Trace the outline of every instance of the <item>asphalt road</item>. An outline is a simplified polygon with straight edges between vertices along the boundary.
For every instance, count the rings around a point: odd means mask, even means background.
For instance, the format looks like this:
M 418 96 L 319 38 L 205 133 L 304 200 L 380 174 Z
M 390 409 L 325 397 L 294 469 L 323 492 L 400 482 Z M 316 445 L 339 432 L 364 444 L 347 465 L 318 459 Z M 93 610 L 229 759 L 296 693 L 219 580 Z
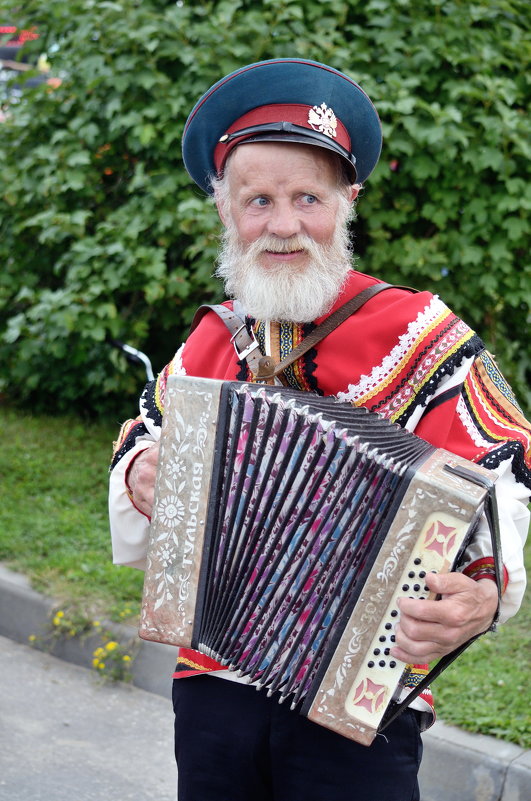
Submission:
M 100 684 L 91 672 L 0 636 L 0 801 L 175 801 L 176 774 L 173 755 L 173 717 L 170 700 L 130 686 Z

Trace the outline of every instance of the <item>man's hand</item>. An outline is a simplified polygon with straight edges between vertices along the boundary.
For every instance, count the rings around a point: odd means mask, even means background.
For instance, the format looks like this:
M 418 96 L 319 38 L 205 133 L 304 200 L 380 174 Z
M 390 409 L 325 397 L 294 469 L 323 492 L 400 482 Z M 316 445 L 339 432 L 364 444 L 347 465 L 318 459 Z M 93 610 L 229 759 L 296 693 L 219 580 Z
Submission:
M 430 662 L 450 652 L 474 636 L 488 630 L 496 612 L 498 599 L 496 584 L 489 579 L 475 581 L 460 573 L 448 574 L 427 574 L 425 581 L 430 590 L 441 595 L 441 600 L 399 599 L 400 622 L 395 633 L 397 643 L 391 650 L 391 654 L 404 662 L 417 664 Z
M 139 454 L 134 460 L 129 470 L 127 480 L 128 486 L 132 494 L 134 503 L 137 508 L 151 518 L 154 499 L 154 490 L 160 442 L 157 441 Z

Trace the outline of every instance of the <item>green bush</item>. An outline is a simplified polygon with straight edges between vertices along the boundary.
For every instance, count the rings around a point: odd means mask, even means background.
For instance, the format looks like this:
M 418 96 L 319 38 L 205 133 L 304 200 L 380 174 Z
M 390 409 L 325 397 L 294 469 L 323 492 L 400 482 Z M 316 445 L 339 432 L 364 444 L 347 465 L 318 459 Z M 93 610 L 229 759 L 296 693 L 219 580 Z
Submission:
M 11 106 L 0 129 L 1 186 L 0 199 L 0 389 L 10 397 L 47 411 L 78 408 L 95 413 L 130 410 L 143 377 L 108 342 L 112 339 L 124 340 L 148 352 L 158 370 L 171 357 L 200 302 L 218 300 L 220 288 L 211 278 L 219 225 L 214 210 L 184 172 L 179 142 L 187 115 L 200 94 L 222 75 L 246 63 L 267 58 L 297 56 L 322 61 L 349 73 L 370 93 L 382 117 L 385 140 L 383 156 L 360 201 L 355 233 L 360 268 L 397 283 L 408 283 L 437 292 L 487 340 L 523 401 L 531 358 L 525 336 L 531 277 L 525 261 L 531 189 L 525 179 L 530 147 L 525 113 L 527 84 L 522 62 L 529 56 L 528 7 L 524 0 L 233 0 L 189 3 L 164 0 L 26 0 L 18 10 L 10 0 L 0 0 L 1 15 L 24 27 L 36 25 L 41 37 L 26 47 L 31 56 L 45 49 L 62 86 L 26 89 L 20 102 Z

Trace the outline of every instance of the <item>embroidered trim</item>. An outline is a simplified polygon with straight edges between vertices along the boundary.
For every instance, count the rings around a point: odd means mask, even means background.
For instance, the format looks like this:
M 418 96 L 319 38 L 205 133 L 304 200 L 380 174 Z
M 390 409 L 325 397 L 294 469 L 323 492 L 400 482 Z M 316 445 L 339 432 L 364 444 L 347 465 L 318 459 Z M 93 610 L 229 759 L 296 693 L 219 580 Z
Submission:
M 488 443 L 485 447 L 486 452 L 478 458 L 479 463 L 493 470 L 508 457 L 512 459 L 511 469 L 517 480 L 531 489 L 531 428 L 517 407 L 507 397 L 506 392 L 501 393 L 500 387 L 505 387 L 506 383 L 502 376 L 494 384 L 492 381 L 493 371 L 499 372 L 488 354 L 484 351 L 471 368 L 463 386 L 463 403 L 469 416 L 470 425 L 477 430 L 476 438 L 480 436 Z
M 210 672 L 217 668 L 207 667 L 184 657 L 179 656 L 177 659 L 177 665 L 183 664 L 192 669 L 202 672 Z
M 135 420 L 128 420 L 123 424 L 117 441 L 115 444 L 115 448 L 110 467 L 111 471 L 121 458 L 135 446 L 137 438 L 148 433 L 147 429 L 140 417 Z
M 484 578 L 488 578 L 496 582 L 496 572 L 494 558 L 489 556 L 479 558 L 470 564 L 463 570 L 463 574 L 476 581 Z M 509 581 L 509 577 L 508 572 L 505 566 L 503 566 L 502 585 L 502 595 L 506 590 Z
M 182 357 L 185 344 L 184 342 L 177 351 L 171 363 L 171 374 L 178 375 L 187 375 L 186 369 L 183 367 Z
M 315 359 L 317 352 L 315 348 L 309 351 L 290 365 L 284 372 L 289 385 L 295 389 L 323 394 L 319 388 L 313 374 L 316 368 Z M 280 356 L 281 360 L 288 356 L 315 327 L 314 323 L 297 325 L 284 322 L 280 324 Z
M 314 375 L 317 366 L 315 360 L 317 353 L 317 349 L 311 349 L 289 366 L 284 372 L 288 385 L 294 389 L 313 392 L 320 395 L 324 395 L 318 385 Z M 304 324 L 299 324 L 287 322 L 281 322 L 274 325 L 278 328 L 275 332 L 278 336 L 278 354 L 270 354 L 280 361 L 287 357 L 292 351 L 315 327 L 314 323 Z M 267 353 L 265 321 L 253 321 L 253 329 L 262 354 Z M 250 371 L 246 370 L 247 378 L 242 380 L 251 380 Z
M 161 383 L 164 382 L 165 389 L 165 380 L 162 372 L 157 379 L 147 384 L 141 397 L 140 403 L 140 407 L 146 418 L 152 421 L 155 427 L 160 427 L 162 422 L 163 406 L 161 402 L 161 394 L 163 395 L 163 391 L 161 392 Z
M 497 366 L 495 361 L 491 354 L 485 350 L 480 356 L 479 358 L 484 367 L 487 374 L 490 380 L 499 392 L 522 414 L 524 413 L 519 405 L 510 385 L 507 382 Z
M 404 688 L 411 689 L 416 688 L 429 672 L 428 665 L 424 664 L 420 665 L 407 665 L 404 671 L 405 675 L 402 681 Z
M 456 410 L 460 420 L 472 441 L 477 447 L 486 448 L 490 446 L 491 442 L 487 440 L 482 436 L 477 427 L 466 402 L 462 394 L 461 395 L 456 406 Z
M 409 393 L 405 392 L 402 397 L 402 408 L 398 409 L 391 414 L 390 413 L 398 403 L 391 395 L 385 406 L 378 404 L 371 409 L 404 426 L 411 415 L 419 405 L 423 405 L 446 375 L 451 376 L 462 364 L 465 359 L 472 359 L 477 352 L 484 346 L 481 340 L 471 331 L 471 338 L 466 338 L 463 344 L 455 346 L 440 359 L 437 367 L 426 375 L 427 379 L 421 389 L 415 392 L 413 390 Z M 400 384 L 409 383 L 407 376 Z M 384 405 L 387 399 L 383 400 Z
M 409 323 L 405 333 L 399 337 L 398 344 L 394 346 L 390 353 L 385 356 L 380 364 L 375 366 L 370 374 L 362 375 L 357 384 L 350 384 L 347 391 L 338 393 L 338 399 L 354 402 L 359 405 L 367 398 L 372 396 L 390 381 L 399 371 L 399 366 L 402 362 L 407 361 L 408 355 L 412 348 L 418 345 L 419 338 L 433 328 L 437 322 L 444 314 L 450 312 L 438 297 L 434 296 L 428 305 L 418 314 L 416 319 Z

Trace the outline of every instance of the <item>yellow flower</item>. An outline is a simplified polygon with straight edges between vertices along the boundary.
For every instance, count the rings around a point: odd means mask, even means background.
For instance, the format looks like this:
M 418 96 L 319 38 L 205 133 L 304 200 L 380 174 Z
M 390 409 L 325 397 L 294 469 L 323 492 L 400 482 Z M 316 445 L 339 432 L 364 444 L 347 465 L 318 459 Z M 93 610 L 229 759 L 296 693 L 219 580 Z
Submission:
M 102 670 L 105 669 L 105 663 L 103 662 L 99 662 L 97 666 L 98 668 L 98 669 Z
M 60 610 L 58 612 L 57 610 L 56 616 L 57 618 L 61 618 L 64 617 L 64 612 Z
M 97 658 L 101 657 L 103 656 L 105 652 L 103 648 L 102 647 L 98 647 L 93 653 L 93 656 Z
M 59 626 L 61 623 L 61 617 L 60 619 L 59 615 L 55 615 L 52 622 L 54 626 Z
M 94 668 L 98 668 L 100 663 L 98 658 L 94 658 L 92 661 L 92 665 Z
M 129 662 L 131 661 L 131 657 L 128 655 L 124 655 L 122 658 L 124 662 Z
M 114 650 L 118 647 L 118 643 L 114 641 L 110 641 L 105 645 L 105 649 L 109 652 Z
M 28 637 L 29 642 L 34 642 L 36 639 L 36 635 L 32 634 Z
M 93 621 L 93 627 L 97 627 L 96 628 L 100 626 L 101 625 L 99 621 Z

